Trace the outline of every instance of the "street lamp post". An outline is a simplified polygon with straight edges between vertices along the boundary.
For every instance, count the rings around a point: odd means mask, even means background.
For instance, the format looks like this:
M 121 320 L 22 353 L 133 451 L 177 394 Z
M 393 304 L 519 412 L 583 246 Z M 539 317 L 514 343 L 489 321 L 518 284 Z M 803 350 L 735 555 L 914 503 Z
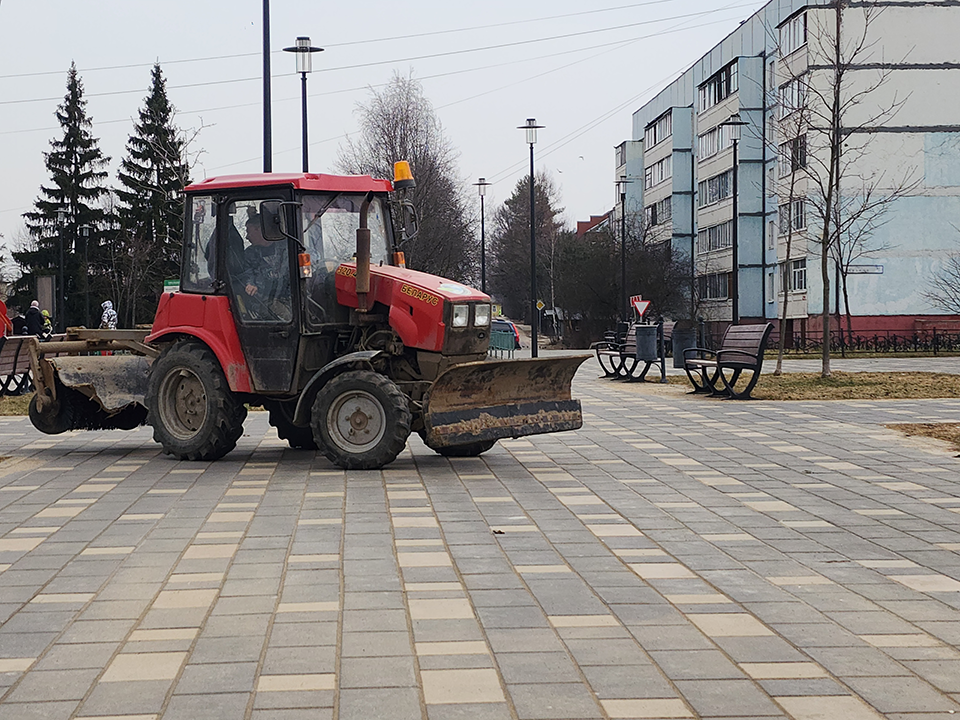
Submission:
M 535 118 L 528 118 L 525 125 L 517 127 L 525 130 L 525 140 L 529 146 L 530 160 L 529 176 L 530 196 L 530 275 L 531 290 L 530 307 L 531 331 L 531 358 L 538 358 L 538 318 L 539 311 L 537 307 L 536 266 L 535 206 L 534 171 L 534 146 L 537 140 L 537 130 L 544 127 L 537 124 Z
M 738 197 L 739 192 L 738 183 L 738 145 L 741 134 L 741 128 L 749 123 L 741 120 L 739 113 L 734 113 L 729 119 L 719 124 L 719 128 L 728 127 L 732 143 L 732 218 L 731 259 L 732 271 L 731 275 L 730 292 L 732 299 L 732 325 L 738 325 L 740 320 L 739 305 L 739 220 Z
M 312 72 L 312 54 L 323 51 L 323 48 L 311 46 L 309 37 L 301 36 L 297 38 L 295 46 L 283 48 L 284 52 L 291 52 L 296 54 L 296 72 L 301 73 L 302 121 L 302 169 L 304 173 L 308 172 L 308 135 L 307 112 L 307 74 Z
M 485 223 L 484 200 L 486 189 L 490 184 L 482 176 L 474 185 L 477 186 L 480 199 L 481 209 L 481 291 L 486 293 L 485 246 Z
M 620 304 L 622 321 L 627 322 L 628 312 L 626 282 L 626 216 L 625 209 L 627 185 L 632 182 L 622 175 L 617 183 L 619 191 L 619 197 L 621 206 L 620 213 L 621 257 L 621 300 Z
M 263 30 L 262 34 L 263 88 L 263 173 L 272 173 L 272 127 L 270 41 L 270 15 L 269 0 L 262 0 Z
M 59 209 L 57 212 L 57 216 L 59 247 L 59 258 L 57 298 L 56 306 L 54 310 L 57 318 L 57 325 L 60 333 L 65 332 L 65 310 L 66 298 L 64 272 L 64 236 L 66 220 L 68 215 L 67 210 Z
M 90 315 L 90 297 L 88 259 L 88 246 L 91 234 L 91 226 L 86 224 L 80 227 L 80 232 L 83 239 L 84 259 L 83 273 L 84 281 L 85 311 L 85 327 L 91 328 Z

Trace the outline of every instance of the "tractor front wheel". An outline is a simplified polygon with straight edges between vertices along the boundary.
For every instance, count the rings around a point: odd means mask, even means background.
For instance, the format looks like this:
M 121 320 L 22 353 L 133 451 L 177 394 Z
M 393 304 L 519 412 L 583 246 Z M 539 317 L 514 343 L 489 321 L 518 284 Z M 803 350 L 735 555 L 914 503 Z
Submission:
M 384 376 L 370 371 L 350 371 L 337 376 L 328 382 L 318 393 L 312 407 L 312 421 L 314 437 L 318 446 L 329 460 L 343 469 L 378 469 L 393 461 L 403 449 L 410 433 L 411 415 L 407 398 L 391 380 Z
M 242 434 L 246 409 L 229 388 L 217 358 L 209 348 L 196 342 L 187 341 L 177 343 L 167 348 L 152 365 L 145 402 L 148 408 L 148 421 L 154 430 L 154 440 L 162 445 L 164 452 L 182 460 L 217 460 L 233 449 Z

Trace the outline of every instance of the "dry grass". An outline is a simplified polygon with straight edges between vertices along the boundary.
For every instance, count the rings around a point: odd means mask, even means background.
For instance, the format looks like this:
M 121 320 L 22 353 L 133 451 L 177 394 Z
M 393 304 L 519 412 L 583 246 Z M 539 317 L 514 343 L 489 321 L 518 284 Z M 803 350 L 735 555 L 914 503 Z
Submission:
M 0 397 L 0 416 L 5 416 L 28 415 L 28 405 L 34 393 L 30 393 L 22 396 L 4 396 Z
M 901 432 L 909 436 L 918 436 L 932 438 L 948 442 L 954 450 L 960 451 L 960 424 L 938 423 L 924 423 L 918 424 L 898 423 L 885 425 L 887 428 Z
M 834 372 L 830 378 L 821 378 L 818 373 L 788 373 L 778 376 L 767 374 L 762 376 L 752 394 L 753 398 L 759 400 L 800 400 L 923 399 L 960 397 L 960 375 L 918 372 L 887 373 L 873 372 L 854 373 Z M 685 377 L 673 376 L 669 379 L 673 383 L 689 383 Z

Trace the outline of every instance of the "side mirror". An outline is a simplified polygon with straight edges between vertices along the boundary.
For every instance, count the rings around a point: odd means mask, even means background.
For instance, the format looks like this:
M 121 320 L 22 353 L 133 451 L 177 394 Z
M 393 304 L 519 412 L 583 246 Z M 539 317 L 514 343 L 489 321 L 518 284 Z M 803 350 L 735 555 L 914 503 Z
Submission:
M 415 238 L 419 232 L 419 220 L 415 206 L 408 200 L 403 200 L 400 204 L 402 231 L 403 237 L 401 242 L 406 242 Z
M 268 200 L 260 203 L 260 217 L 261 229 L 264 239 L 271 242 L 280 241 L 289 236 L 286 230 L 286 225 L 285 214 L 283 211 L 284 202 L 280 200 Z

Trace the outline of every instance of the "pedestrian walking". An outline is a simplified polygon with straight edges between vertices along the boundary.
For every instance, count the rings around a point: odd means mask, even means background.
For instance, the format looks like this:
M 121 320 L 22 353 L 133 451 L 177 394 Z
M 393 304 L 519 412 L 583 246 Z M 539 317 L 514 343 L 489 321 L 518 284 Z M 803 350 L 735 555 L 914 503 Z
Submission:
M 44 322 L 39 305 L 39 300 L 33 300 L 26 314 L 26 322 L 27 334 L 39 337 L 43 336 L 43 328 Z
M 116 329 L 118 317 L 116 312 L 113 308 L 112 301 L 107 300 L 102 303 L 103 313 L 101 319 L 100 329 L 107 329 L 112 330 Z

